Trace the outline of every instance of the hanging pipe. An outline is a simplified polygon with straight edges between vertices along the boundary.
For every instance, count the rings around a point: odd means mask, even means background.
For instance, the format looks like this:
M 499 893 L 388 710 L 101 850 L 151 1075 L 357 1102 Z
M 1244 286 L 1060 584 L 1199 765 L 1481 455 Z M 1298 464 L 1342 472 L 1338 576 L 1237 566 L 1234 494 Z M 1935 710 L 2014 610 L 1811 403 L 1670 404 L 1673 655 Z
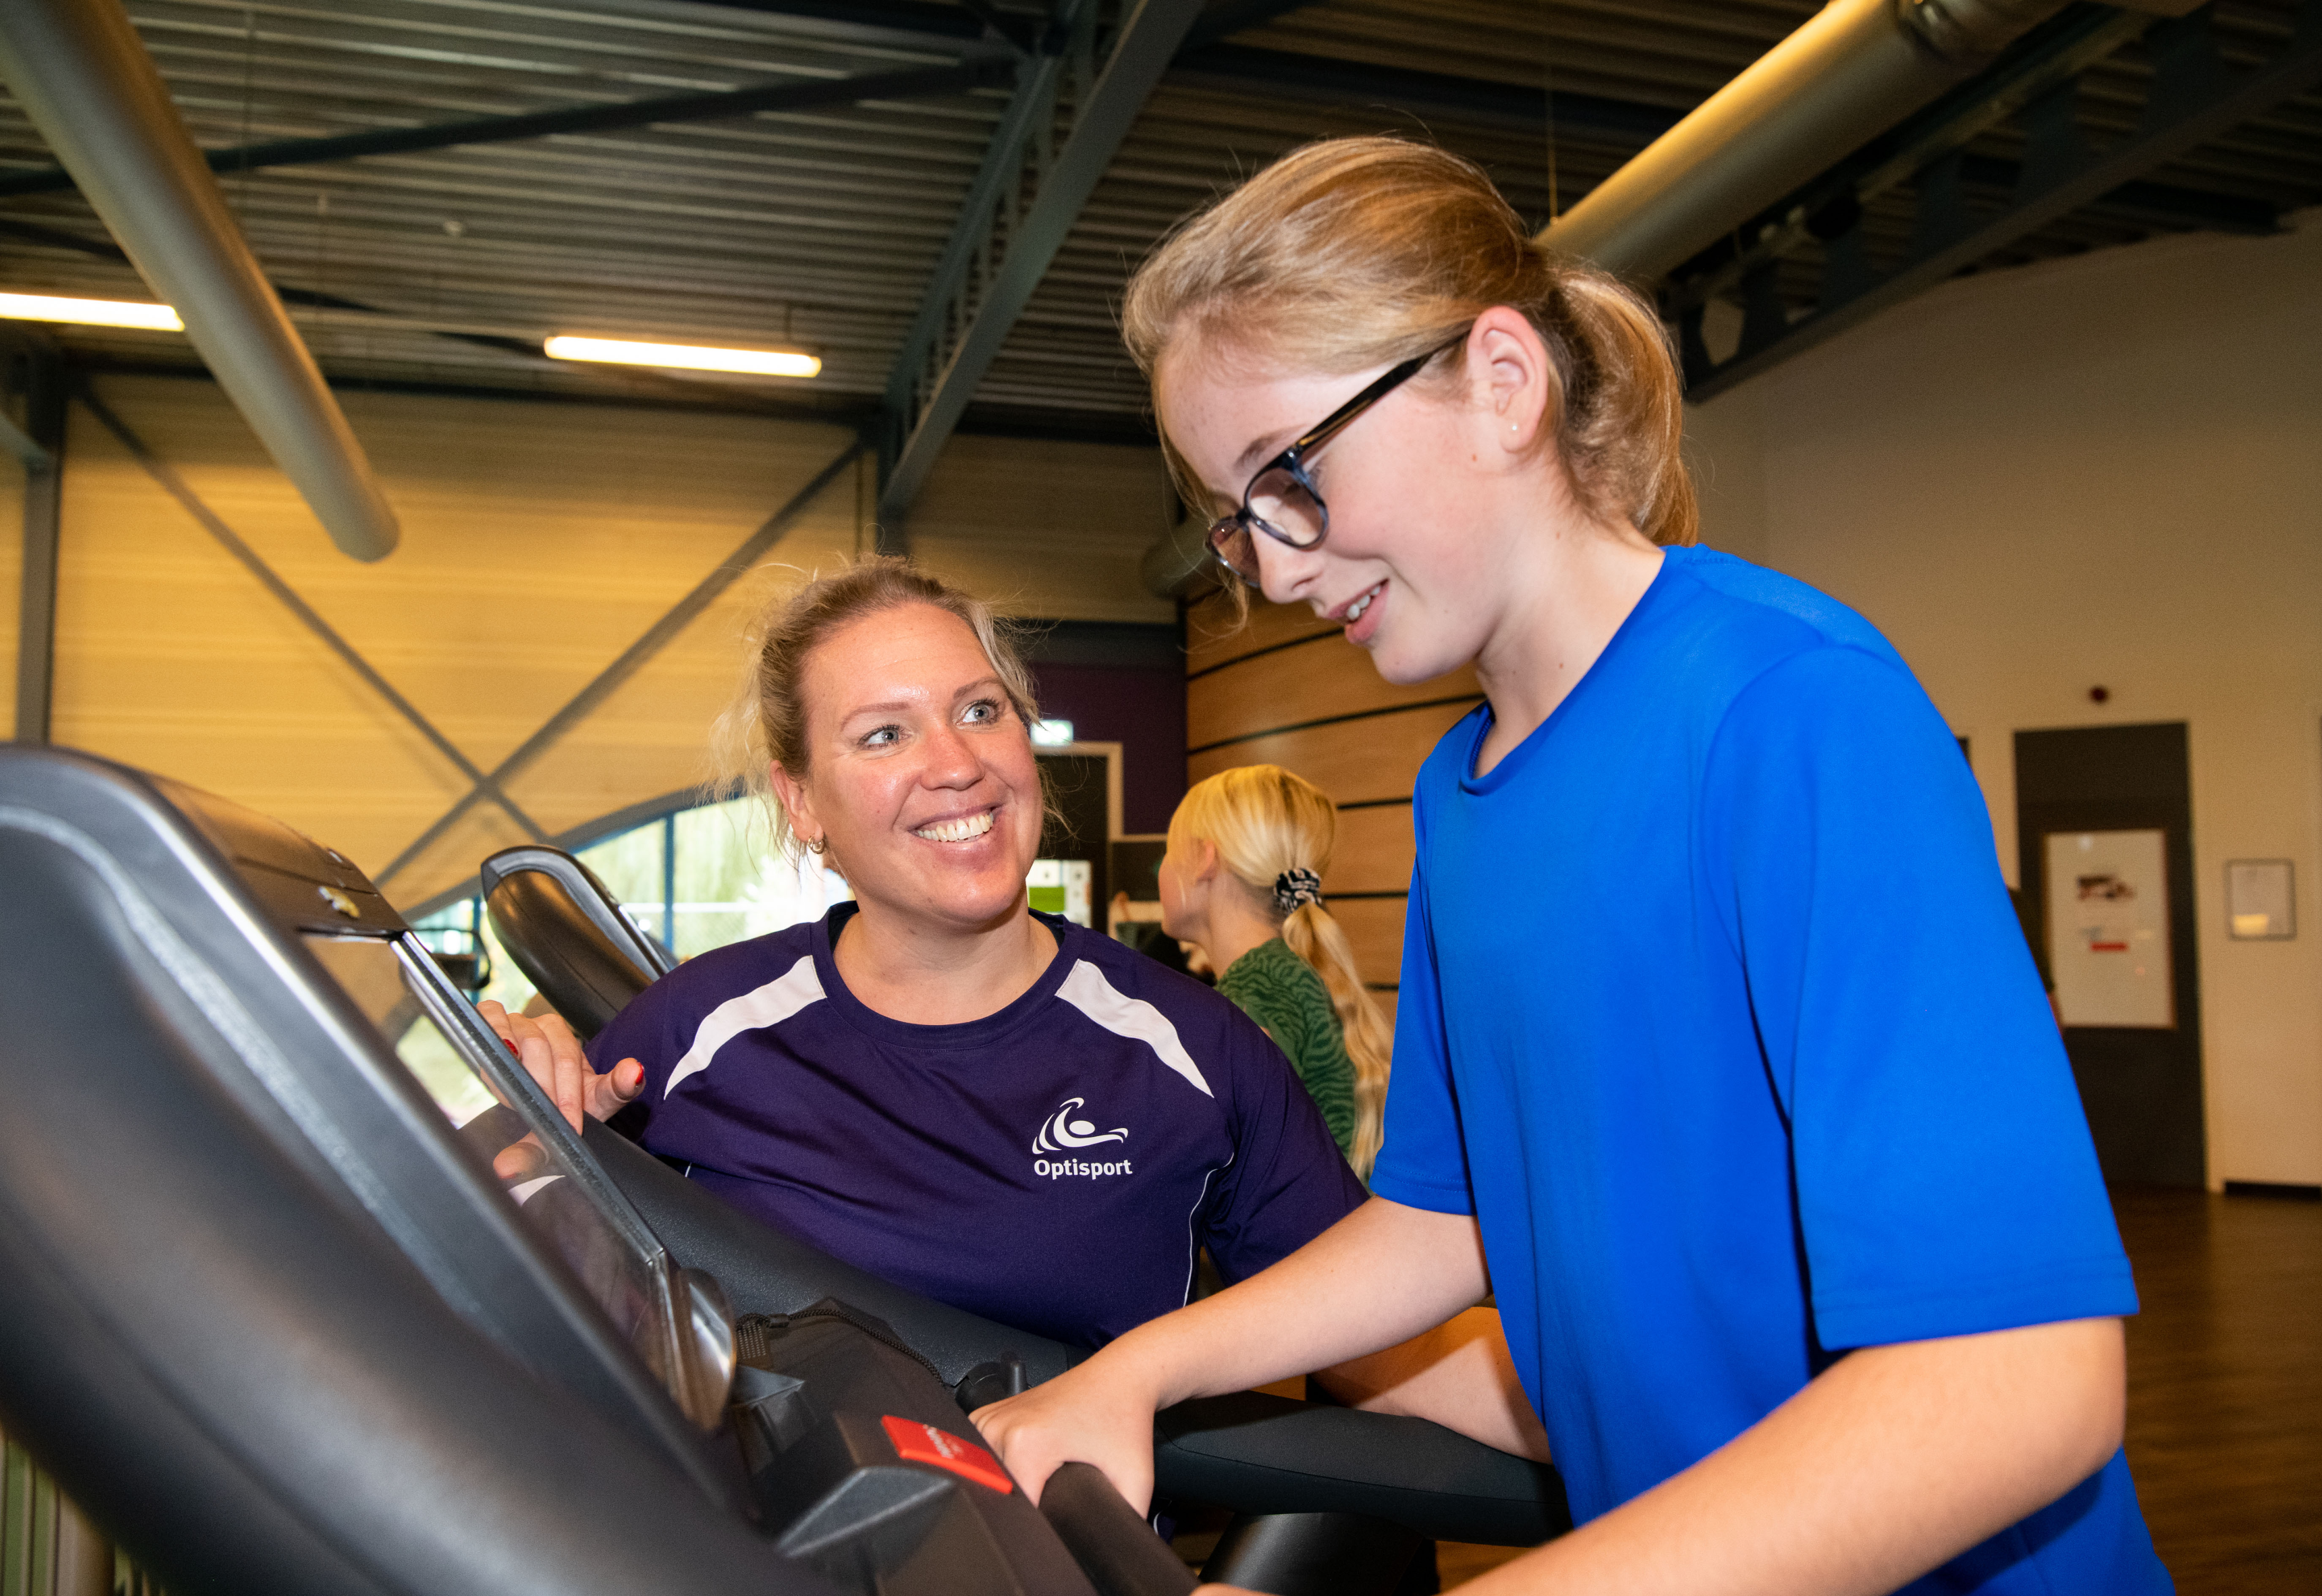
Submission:
M 59 160 L 156 294 L 176 310 L 195 349 L 342 551 L 358 560 L 377 561 L 397 546 L 398 524 L 346 419 L 251 252 L 148 53 L 117 0 L 6 0 L 0 4 L 0 74 Z
M 1541 242 L 1636 282 L 1650 282 L 1984 67 L 2007 45 L 2062 8 L 2068 0 L 1835 0 L 1540 232 Z

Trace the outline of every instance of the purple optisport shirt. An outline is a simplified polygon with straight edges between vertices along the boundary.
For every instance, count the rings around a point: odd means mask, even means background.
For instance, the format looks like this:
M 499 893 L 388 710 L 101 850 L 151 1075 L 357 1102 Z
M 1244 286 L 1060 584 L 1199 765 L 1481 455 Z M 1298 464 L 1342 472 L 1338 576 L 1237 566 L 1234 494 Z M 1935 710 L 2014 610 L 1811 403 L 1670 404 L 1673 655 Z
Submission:
M 635 999 L 588 1049 L 599 1071 L 633 1055 L 645 1066 L 645 1090 L 613 1124 L 723 1199 L 794 1237 L 919 1293 L 1055 1339 L 1092 1347 L 1187 1301 L 1198 1248 L 1206 1246 L 1229 1282 L 1269 1266 L 1351 1211 L 1366 1196 L 1290 1065 L 1265 1033 L 1222 996 L 1104 935 L 1044 914 L 1060 951 L 1039 981 L 1006 1008 L 970 1024 L 921 1026 L 871 1012 L 846 989 L 832 962 L 832 943 L 855 906 L 846 903 L 823 919 L 693 958 Z

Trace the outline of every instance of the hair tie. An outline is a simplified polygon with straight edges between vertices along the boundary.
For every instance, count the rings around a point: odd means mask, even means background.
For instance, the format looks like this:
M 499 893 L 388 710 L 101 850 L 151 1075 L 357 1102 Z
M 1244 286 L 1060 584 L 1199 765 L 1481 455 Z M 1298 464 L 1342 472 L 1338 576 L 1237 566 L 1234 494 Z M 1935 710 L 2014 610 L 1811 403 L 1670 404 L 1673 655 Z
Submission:
M 1274 897 L 1276 906 L 1286 914 L 1306 906 L 1321 907 L 1321 877 L 1314 871 L 1295 867 L 1278 874 L 1274 886 Z

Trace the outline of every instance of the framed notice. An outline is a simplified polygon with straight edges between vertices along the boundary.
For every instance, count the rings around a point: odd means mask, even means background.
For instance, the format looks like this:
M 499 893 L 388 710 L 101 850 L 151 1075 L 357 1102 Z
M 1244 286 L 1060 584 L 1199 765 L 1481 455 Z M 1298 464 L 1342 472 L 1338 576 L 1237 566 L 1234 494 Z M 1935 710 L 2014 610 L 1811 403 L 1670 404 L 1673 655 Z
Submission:
M 2066 1026 L 2171 1029 L 2175 1028 L 2164 833 L 2159 829 L 2049 834 L 2044 837 L 2048 936 L 2057 1008 Z
M 2240 940 L 2287 940 L 2296 935 L 2292 864 L 2290 860 L 2238 860 L 2226 862 L 2226 893 L 2229 936 Z

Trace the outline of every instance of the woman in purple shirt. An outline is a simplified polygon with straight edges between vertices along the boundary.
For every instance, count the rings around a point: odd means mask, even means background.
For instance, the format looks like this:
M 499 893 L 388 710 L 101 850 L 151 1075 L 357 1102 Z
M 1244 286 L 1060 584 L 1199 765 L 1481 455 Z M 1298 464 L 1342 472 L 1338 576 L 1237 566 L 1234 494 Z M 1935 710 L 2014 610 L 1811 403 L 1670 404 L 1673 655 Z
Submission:
M 1095 1346 L 1186 1302 L 1202 1247 L 1231 1282 L 1292 1254 L 1362 1203 L 1364 1192 L 1291 1067 L 1261 1029 L 1217 993 L 1096 933 L 1028 909 L 1024 883 L 1043 829 L 1028 676 L 981 605 L 894 560 L 873 560 L 818 580 L 770 612 L 755 638 L 746 697 L 725 724 L 746 746 L 730 762 L 769 782 L 779 843 L 830 860 L 857 895 L 822 920 L 696 957 L 638 997 L 584 1053 L 561 1021 L 489 1012 L 569 1116 L 604 1118 L 736 1207 L 883 1278 L 996 1320 L 1080 1345 Z M 1537 1435 L 1498 1336 L 1465 1323 L 1333 1377 L 1344 1395 L 1372 1408 L 1425 1414 L 1513 1451 Z M 1437 1404 L 1436 1391 L 1467 1392 L 1455 1409 Z

